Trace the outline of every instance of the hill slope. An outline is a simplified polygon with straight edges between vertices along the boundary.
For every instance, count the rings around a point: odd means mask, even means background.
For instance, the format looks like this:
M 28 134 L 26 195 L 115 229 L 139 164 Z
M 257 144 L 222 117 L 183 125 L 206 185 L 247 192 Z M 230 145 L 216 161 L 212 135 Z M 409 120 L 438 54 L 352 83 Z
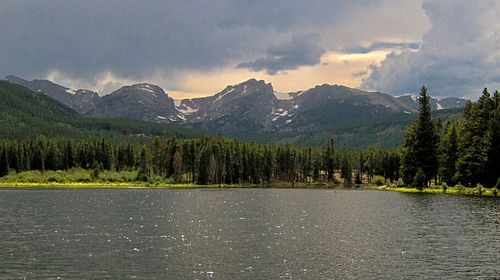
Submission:
M 63 104 L 45 95 L 32 92 L 25 87 L 0 80 L 0 128 L 1 132 L 0 139 L 34 138 L 39 136 L 54 137 L 89 138 L 95 137 L 132 138 L 143 140 L 149 136 L 157 136 L 171 137 L 175 135 L 180 138 L 190 138 L 202 136 L 204 134 L 191 129 L 169 124 L 158 124 L 133 120 L 117 119 L 93 119 L 85 118 Z
M 100 99 L 99 95 L 95 92 L 87 90 L 73 90 L 54 83 L 47 80 L 36 80 L 28 81 L 12 75 L 9 75 L 4 78 L 8 82 L 21 85 L 36 93 L 40 93 L 48 96 L 71 108 L 81 114 L 88 112 L 91 109 L 98 103 Z
M 167 95 L 160 87 L 145 83 L 123 87 L 108 95 L 106 95 L 90 110 L 85 114 L 89 116 L 102 118 L 105 117 L 117 117 L 148 121 L 163 122 L 172 122 L 185 120 L 175 107 L 174 100 Z
M 386 147 L 393 147 L 399 145 L 407 128 L 412 122 L 418 109 L 418 99 L 414 96 L 394 97 L 390 95 L 377 92 L 368 92 L 338 85 L 322 85 L 303 91 L 288 93 L 276 93 L 270 83 L 251 79 L 239 84 L 228 86 L 218 93 L 212 96 L 174 101 L 160 87 L 144 83 L 123 87 L 108 95 L 99 98 L 84 115 L 98 118 L 90 119 L 74 116 L 60 120 L 65 124 L 71 123 L 71 127 L 93 132 L 97 130 L 110 132 L 121 135 L 143 134 L 146 130 L 148 135 L 167 134 L 169 130 L 181 131 L 179 124 L 187 128 L 182 132 L 188 135 L 193 132 L 190 128 L 212 134 L 218 134 L 228 137 L 265 142 L 290 142 L 298 145 L 311 146 L 323 145 L 330 137 L 338 138 L 339 143 L 352 147 L 364 147 L 374 144 Z M 446 108 L 462 107 L 466 100 L 455 98 L 440 99 L 432 99 L 433 110 L 445 119 L 456 117 L 460 113 Z M 61 99 L 70 96 L 66 88 L 43 80 L 36 80 L 27 83 L 41 93 Z M 25 80 L 8 76 L 8 81 L 16 83 L 25 83 Z M 170 126 L 156 126 L 147 122 L 178 124 Z M 105 118 L 128 118 L 111 120 Z

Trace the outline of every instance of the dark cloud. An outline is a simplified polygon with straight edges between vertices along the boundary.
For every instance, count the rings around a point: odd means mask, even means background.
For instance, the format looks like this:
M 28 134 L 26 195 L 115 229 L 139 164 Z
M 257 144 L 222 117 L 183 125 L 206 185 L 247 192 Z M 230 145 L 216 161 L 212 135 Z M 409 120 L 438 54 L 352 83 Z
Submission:
M 7 27 L 1 30 L 2 43 L 0 47 L 0 63 L 11 71 L 26 74 L 41 75 L 52 69 L 57 69 L 76 76 L 90 76 L 102 71 L 110 70 L 119 75 L 134 77 L 139 77 L 153 71 L 157 68 L 167 69 L 172 68 L 197 68 L 202 69 L 222 64 L 226 58 L 230 59 L 235 53 L 229 52 L 223 47 L 224 41 L 230 42 L 234 34 L 223 30 L 212 30 L 222 12 L 217 7 L 219 1 L 211 1 L 211 11 L 202 8 L 196 9 L 195 1 L 70 1 L 9 1 L 0 3 L 0 26 Z
M 349 53 L 359 53 L 363 54 L 378 50 L 387 49 L 409 49 L 416 50 L 420 47 L 418 42 L 391 42 L 375 41 L 368 47 L 358 46 L 354 46 L 348 47 L 343 49 L 344 52 Z
M 302 36 L 295 36 L 283 44 L 269 48 L 266 53 L 266 57 L 257 59 L 253 61 L 242 63 L 237 66 L 239 68 L 247 68 L 256 71 L 266 70 L 268 74 L 273 75 L 281 71 L 296 69 L 301 66 L 312 66 L 320 63 L 320 58 L 326 52 L 319 44 L 319 36 L 311 35 L 304 35 Z
M 424 36 L 419 51 L 403 51 L 400 55 L 391 54 L 378 66 L 371 66 L 371 74 L 363 81 L 363 87 L 395 94 L 414 93 L 423 85 L 427 85 L 434 96 L 464 96 L 471 97 L 479 95 L 484 87 L 499 88 L 498 76 L 500 78 L 500 53 L 498 49 L 500 42 L 500 2 L 495 0 L 476 1 L 460 0 L 446 0 L 442 1 L 425 1 L 423 7 L 430 19 L 432 27 Z
M 272 50 L 271 46 L 278 44 L 294 34 L 317 32 L 343 21 L 343 14 L 379 5 L 379 1 L 360 0 L 350 1 L 315 0 L 311 2 L 299 0 L 237 0 L 194 0 L 178 1 L 174 0 L 140 1 L 116 0 L 99 1 L 95 0 L 41 0 L 37 1 L 15 0 L 0 1 L 0 75 L 15 74 L 30 78 L 41 77 L 54 70 L 79 79 L 90 79 L 107 70 L 119 76 L 135 79 L 142 79 L 157 70 L 167 73 L 180 70 L 207 70 L 252 60 Z M 302 49 L 310 47 L 316 52 L 309 57 L 302 54 L 293 67 L 298 67 L 302 60 L 306 65 L 313 63 L 320 49 L 303 43 Z M 285 58 L 274 63 L 277 71 L 281 66 L 294 65 Z M 284 51 L 290 53 L 295 51 L 275 49 L 278 56 Z

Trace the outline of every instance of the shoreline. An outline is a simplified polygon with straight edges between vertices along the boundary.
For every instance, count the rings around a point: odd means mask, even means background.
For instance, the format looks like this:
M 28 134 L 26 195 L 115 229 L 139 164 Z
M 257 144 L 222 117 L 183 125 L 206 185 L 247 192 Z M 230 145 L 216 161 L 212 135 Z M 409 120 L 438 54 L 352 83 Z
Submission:
M 368 188 L 373 190 L 380 191 L 389 191 L 403 193 L 426 194 L 430 194 L 453 195 L 471 196 L 486 197 L 495 197 L 493 194 L 493 188 L 487 189 L 486 187 L 480 195 L 475 188 L 467 188 L 459 189 L 455 187 L 448 187 L 445 193 L 443 189 L 438 187 L 430 188 L 425 188 L 421 190 L 414 188 L 395 187 L 379 186 L 369 186 Z
M 360 190 L 389 191 L 402 193 L 425 194 L 434 194 L 493 197 L 493 189 L 485 189 L 480 195 L 475 188 L 464 188 L 460 190 L 454 187 L 449 187 L 445 193 L 442 188 L 425 188 L 421 190 L 414 188 L 393 187 L 381 186 L 377 186 L 365 184 L 359 186 L 345 187 L 340 185 L 336 185 L 323 183 L 271 183 L 267 185 L 239 184 L 233 184 L 229 185 L 225 184 L 220 185 L 216 184 L 207 185 L 189 184 L 157 183 L 137 182 L 0 182 L 0 189 L 16 188 L 17 189 L 33 189 L 37 188 L 44 189 L 249 189 L 253 188 L 284 189 L 305 189 Z
M 259 184 L 215 184 L 203 185 L 187 183 L 183 184 L 169 183 L 128 182 L 0 182 L 0 189 L 5 188 L 41 188 L 94 189 L 220 189 L 241 189 L 258 188 L 281 189 L 336 189 L 345 188 L 337 185 L 314 183 L 281 183 Z M 368 189 L 365 185 L 355 189 Z

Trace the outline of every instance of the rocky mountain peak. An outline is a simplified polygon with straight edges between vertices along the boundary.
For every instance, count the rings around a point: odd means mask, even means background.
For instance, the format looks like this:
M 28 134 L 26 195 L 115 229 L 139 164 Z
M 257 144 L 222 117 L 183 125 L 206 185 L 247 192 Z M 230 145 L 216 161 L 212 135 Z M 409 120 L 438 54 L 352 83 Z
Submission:
M 246 81 L 235 85 L 229 85 L 222 91 L 213 96 L 213 103 L 223 103 L 220 101 L 226 101 L 240 98 L 248 96 L 257 94 L 262 95 L 268 95 L 272 99 L 274 96 L 274 91 L 272 85 L 262 80 L 257 81 L 256 79 L 250 79 Z
M 81 114 L 85 113 L 92 109 L 99 100 L 100 99 L 99 95 L 95 92 L 87 90 L 74 90 L 57 84 L 49 80 L 37 79 L 30 81 L 23 79 L 13 75 L 8 75 L 3 79 L 11 83 L 18 84 L 23 86 L 34 92 L 46 95 L 60 102 Z
M 157 97 L 158 94 L 163 95 L 168 95 L 162 88 L 156 85 L 151 84 L 147 83 L 138 83 L 140 84 L 136 84 L 129 86 L 125 86 L 124 89 L 133 89 L 135 93 L 139 93 L 150 94 Z
M 448 97 L 440 99 L 435 98 L 431 97 L 430 102 L 432 110 L 440 110 L 445 109 L 460 108 L 464 107 L 468 100 L 460 98 L 452 97 Z M 419 95 L 404 95 L 396 98 L 415 111 L 417 111 L 419 107 L 419 99 L 418 101 Z
M 106 96 L 102 97 L 101 101 L 87 114 L 96 117 L 129 118 L 149 121 L 162 122 L 173 122 L 184 121 L 185 117 L 177 110 L 173 99 L 169 97 L 165 91 L 161 87 L 146 83 L 141 83 L 122 87 Z
M 19 84 L 21 85 L 23 83 L 27 83 L 28 81 L 16 76 L 12 75 L 8 75 L 4 77 L 4 80 L 9 82 L 12 83 Z

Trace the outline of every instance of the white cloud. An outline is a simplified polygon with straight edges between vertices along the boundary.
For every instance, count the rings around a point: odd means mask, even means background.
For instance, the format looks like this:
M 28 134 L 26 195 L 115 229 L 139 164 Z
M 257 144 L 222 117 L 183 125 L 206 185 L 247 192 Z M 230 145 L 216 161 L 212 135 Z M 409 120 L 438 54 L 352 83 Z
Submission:
M 398 54 L 391 54 L 379 65 L 371 65 L 371 72 L 361 84 L 364 88 L 396 94 L 415 92 L 423 85 L 428 86 L 432 95 L 437 96 L 464 96 L 471 97 L 479 95 L 484 87 L 496 88 L 500 87 L 500 24 L 500 1 L 494 0 L 477 1 L 461 0 L 443 0 L 441 1 L 425 1 L 422 6 L 429 18 L 432 26 L 425 34 L 420 48 L 417 52 L 408 50 Z

